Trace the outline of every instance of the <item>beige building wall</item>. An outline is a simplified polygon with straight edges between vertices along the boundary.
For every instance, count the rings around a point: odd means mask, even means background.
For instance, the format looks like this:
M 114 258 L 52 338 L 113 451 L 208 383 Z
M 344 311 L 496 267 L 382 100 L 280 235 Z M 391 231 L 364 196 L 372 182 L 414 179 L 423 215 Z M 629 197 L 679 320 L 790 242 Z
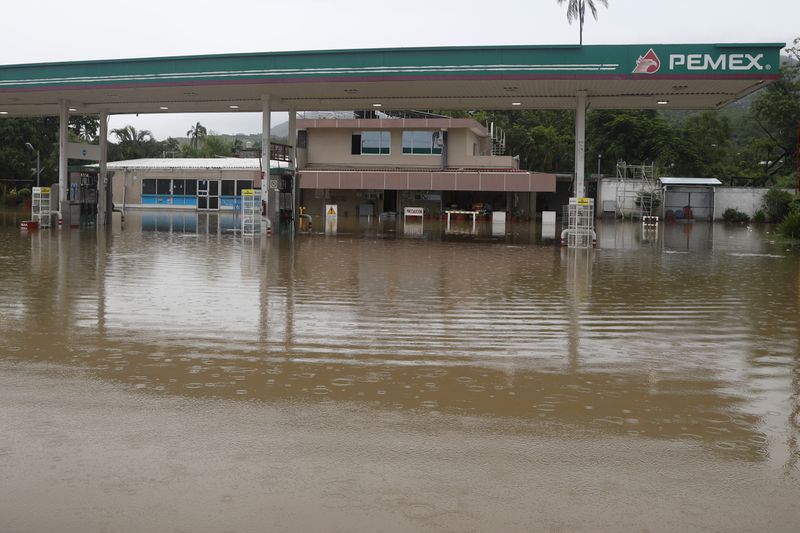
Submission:
M 312 128 L 307 130 L 308 148 L 304 154 L 304 163 L 299 168 L 354 168 L 384 168 L 388 167 L 417 168 L 440 168 L 442 164 L 442 155 L 402 154 L 402 129 L 366 129 L 362 130 L 346 128 Z M 476 135 L 472 130 L 465 128 L 455 128 L 448 131 L 448 167 L 461 168 L 514 168 L 515 162 L 510 156 L 491 156 L 487 148 L 490 144 L 487 138 Z M 351 155 L 352 141 L 352 134 L 357 131 L 389 131 L 391 135 L 391 148 L 389 155 Z M 435 129 L 408 129 L 404 131 L 438 131 Z

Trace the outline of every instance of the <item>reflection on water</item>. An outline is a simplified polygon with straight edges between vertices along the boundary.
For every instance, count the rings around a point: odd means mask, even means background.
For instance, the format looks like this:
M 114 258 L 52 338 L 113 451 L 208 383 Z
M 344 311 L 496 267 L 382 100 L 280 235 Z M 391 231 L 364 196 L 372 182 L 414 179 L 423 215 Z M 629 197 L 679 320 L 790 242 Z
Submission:
M 697 443 L 715 454 L 751 460 L 771 460 L 796 469 L 798 458 L 800 347 L 800 275 L 796 252 L 774 243 L 760 231 L 699 223 L 661 227 L 656 235 L 644 235 L 639 224 L 612 222 L 598 226 L 598 250 L 568 250 L 541 243 L 541 230 L 532 224 L 509 224 L 503 237 L 484 224 L 476 234 L 449 234 L 434 220 L 406 230 L 401 221 L 339 222 L 338 234 L 246 239 L 230 231 L 237 223 L 232 214 L 129 213 L 124 230 L 21 233 L 9 224 L 0 230 L 0 265 L 4 289 L 0 297 L 0 352 L 5 358 L 79 365 L 104 378 L 145 393 L 249 399 L 267 402 L 353 402 L 376 409 L 445 413 L 517 420 L 520 433 L 543 425 L 576 436 L 586 431 Z

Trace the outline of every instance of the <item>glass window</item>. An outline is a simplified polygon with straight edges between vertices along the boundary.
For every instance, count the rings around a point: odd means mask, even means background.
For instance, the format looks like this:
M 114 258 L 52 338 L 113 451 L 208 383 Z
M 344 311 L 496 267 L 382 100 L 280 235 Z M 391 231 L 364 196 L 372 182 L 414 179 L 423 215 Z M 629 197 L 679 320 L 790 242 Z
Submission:
M 197 192 L 197 180 L 191 179 L 187 179 L 185 182 L 185 193 L 183 194 L 195 196 Z
M 156 179 L 142 179 L 142 194 L 156 194 Z
M 360 133 L 361 143 L 361 155 L 386 155 L 390 154 L 391 140 L 391 133 L 387 131 L 366 131 Z
M 167 195 L 171 194 L 171 180 L 167 179 L 159 179 L 155 181 L 157 181 L 156 194 L 163 195 Z
M 251 189 L 253 188 L 253 184 L 252 180 L 239 180 L 237 181 L 237 185 L 236 192 L 237 196 L 240 196 L 243 189 Z
M 173 180 L 173 184 L 172 194 L 175 195 L 184 195 L 185 193 L 185 184 L 184 180 Z
M 437 155 L 442 153 L 442 150 L 438 143 L 440 132 L 422 131 L 403 131 L 403 154 L 412 154 Z
M 221 194 L 224 196 L 233 196 L 235 193 L 235 180 L 223 180 L 222 183 Z

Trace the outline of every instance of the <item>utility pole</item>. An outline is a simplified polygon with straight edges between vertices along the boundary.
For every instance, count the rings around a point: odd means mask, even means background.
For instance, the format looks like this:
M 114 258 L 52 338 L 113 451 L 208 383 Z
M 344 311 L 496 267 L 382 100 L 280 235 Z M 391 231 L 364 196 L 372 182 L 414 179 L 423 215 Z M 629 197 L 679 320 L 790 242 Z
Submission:
M 25 146 L 31 150 L 36 152 L 37 161 L 36 176 L 36 186 L 39 187 L 40 185 L 40 175 L 41 171 L 40 164 L 40 151 L 34 148 L 32 144 L 26 141 Z

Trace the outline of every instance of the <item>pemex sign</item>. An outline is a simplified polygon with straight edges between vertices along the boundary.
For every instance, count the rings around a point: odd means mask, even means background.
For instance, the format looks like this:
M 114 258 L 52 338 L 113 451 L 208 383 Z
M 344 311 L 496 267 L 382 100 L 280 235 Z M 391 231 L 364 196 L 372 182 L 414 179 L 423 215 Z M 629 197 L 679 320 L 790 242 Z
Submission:
M 635 74 L 649 75 L 658 74 L 731 74 L 742 73 L 746 74 L 771 73 L 778 70 L 773 53 L 768 60 L 767 53 L 760 51 L 715 49 L 711 51 L 700 50 L 692 51 L 676 50 L 665 47 L 658 52 L 655 47 L 650 47 L 636 59 L 631 72 Z

